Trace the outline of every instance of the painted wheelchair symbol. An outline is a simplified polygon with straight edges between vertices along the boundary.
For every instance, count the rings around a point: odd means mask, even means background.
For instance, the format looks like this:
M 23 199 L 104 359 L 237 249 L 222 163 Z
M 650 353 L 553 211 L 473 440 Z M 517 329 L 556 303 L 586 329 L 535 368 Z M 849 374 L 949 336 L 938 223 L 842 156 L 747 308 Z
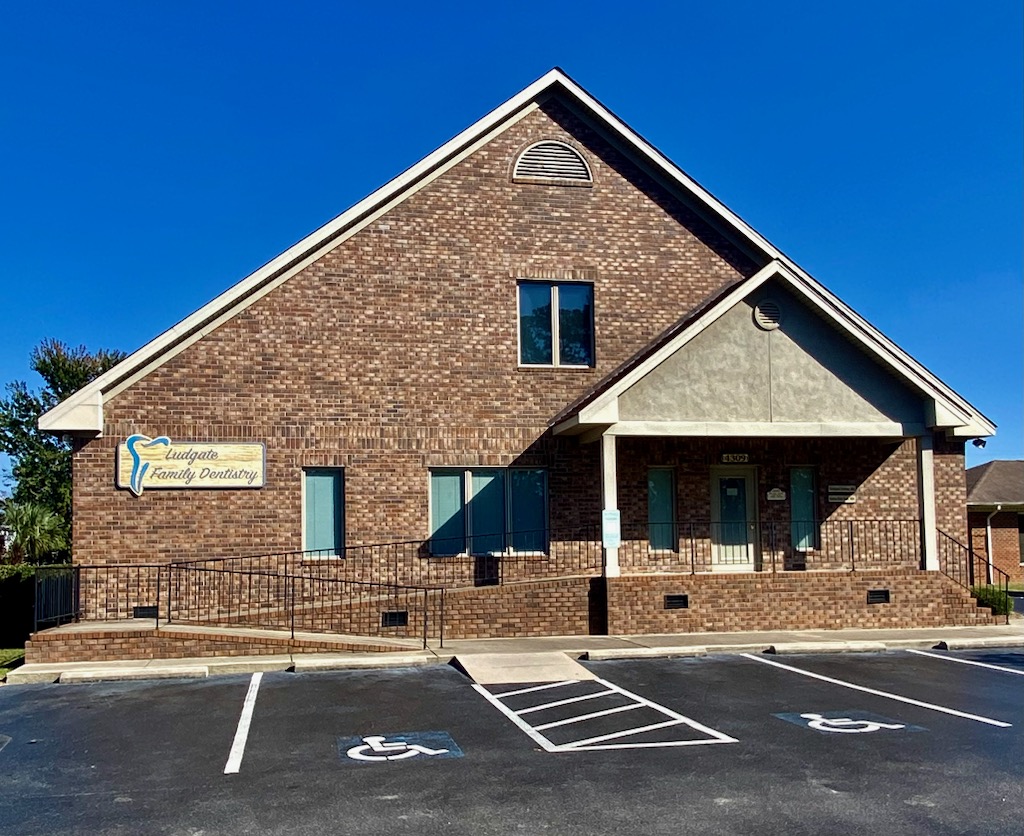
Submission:
M 875 732 L 883 729 L 898 730 L 906 728 L 905 724 L 878 722 L 864 719 L 860 720 L 848 718 L 825 718 L 822 714 L 814 713 L 804 713 L 799 716 L 808 720 L 807 727 L 824 732 L 845 733 L 866 733 Z
M 385 736 L 363 736 L 363 743 L 352 747 L 347 750 L 347 757 L 357 760 L 376 762 L 402 760 L 415 757 L 419 755 L 434 756 L 449 754 L 449 749 L 434 749 L 418 744 L 410 744 L 403 740 L 396 740 L 392 742 L 386 742 Z

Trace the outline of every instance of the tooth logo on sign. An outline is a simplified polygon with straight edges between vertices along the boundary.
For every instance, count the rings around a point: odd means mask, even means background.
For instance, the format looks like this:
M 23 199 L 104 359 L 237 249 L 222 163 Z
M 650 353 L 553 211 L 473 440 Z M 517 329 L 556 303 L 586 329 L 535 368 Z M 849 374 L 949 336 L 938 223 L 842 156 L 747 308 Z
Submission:
M 136 449 L 137 445 L 147 448 L 159 445 L 170 447 L 170 438 L 163 436 L 153 439 L 140 434 L 134 434 L 127 439 L 125 444 L 132 460 L 132 466 L 129 485 L 129 490 L 136 496 L 140 496 L 143 490 L 143 479 L 150 466 L 150 462 L 143 462 L 140 452 Z

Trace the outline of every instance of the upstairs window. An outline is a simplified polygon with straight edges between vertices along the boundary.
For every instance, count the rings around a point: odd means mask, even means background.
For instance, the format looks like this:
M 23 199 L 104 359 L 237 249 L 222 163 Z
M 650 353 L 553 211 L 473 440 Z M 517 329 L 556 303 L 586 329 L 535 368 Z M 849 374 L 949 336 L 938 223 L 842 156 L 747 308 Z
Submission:
M 530 281 L 519 283 L 519 328 L 520 364 L 530 366 L 559 366 L 592 367 L 594 363 L 593 285 L 579 283 L 555 283 Z

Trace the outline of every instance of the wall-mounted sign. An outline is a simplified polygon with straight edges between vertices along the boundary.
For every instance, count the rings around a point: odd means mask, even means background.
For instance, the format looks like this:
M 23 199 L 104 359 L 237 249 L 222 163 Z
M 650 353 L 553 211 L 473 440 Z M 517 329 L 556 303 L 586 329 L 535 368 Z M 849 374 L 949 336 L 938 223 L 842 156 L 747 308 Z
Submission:
M 854 494 L 857 486 L 848 484 L 831 484 L 827 486 L 828 488 L 828 503 L 852 504 L 855 502 Z
M 746 453 L 723 453 L 721 456 L 721 462 L 725 464 L 745 464 L 750 462 L 750 456 Z
M 786 499 L 786 495 L 785 491 L 779 488 L 773 488 L 767 492 L 766 497 L 768 501 L 783 501 Z
M 605 549 L 618 549 L 621 545 L 621 522 L 619 509 L 606 509 L 602 511 L 602 544 Z
M 224 442 L 173 442 L 165 436 L 153 438 L 135 433 L 117 447 L 116 483 L 119 488 L 127 488 L 137 497 L 146 489 L 186 489 L 261 488 L 265 482 L 265 445 L 257 442 L 236 443 Z

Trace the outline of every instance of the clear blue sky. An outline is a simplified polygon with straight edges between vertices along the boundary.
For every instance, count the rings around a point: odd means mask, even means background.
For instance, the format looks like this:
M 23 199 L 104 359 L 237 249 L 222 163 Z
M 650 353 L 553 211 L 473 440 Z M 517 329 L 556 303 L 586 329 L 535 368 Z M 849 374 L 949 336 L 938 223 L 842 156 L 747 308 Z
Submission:
M 28 353 L 43 337 L 132 351 L 423 156 L 557 64 L 775 244 L 995 421 L 1000 431 L 982 452 L 969 447 L 969 465 L 997 458 L 1023 458 L 1022 279 L 1022 4 L 1017 0 L 826 3 L 785 0 L 652 3 L 336 3 L 332 2 L 20 3 L 0 10 L 0 298 L 3 302 L 0 381 L 33 378 Z

